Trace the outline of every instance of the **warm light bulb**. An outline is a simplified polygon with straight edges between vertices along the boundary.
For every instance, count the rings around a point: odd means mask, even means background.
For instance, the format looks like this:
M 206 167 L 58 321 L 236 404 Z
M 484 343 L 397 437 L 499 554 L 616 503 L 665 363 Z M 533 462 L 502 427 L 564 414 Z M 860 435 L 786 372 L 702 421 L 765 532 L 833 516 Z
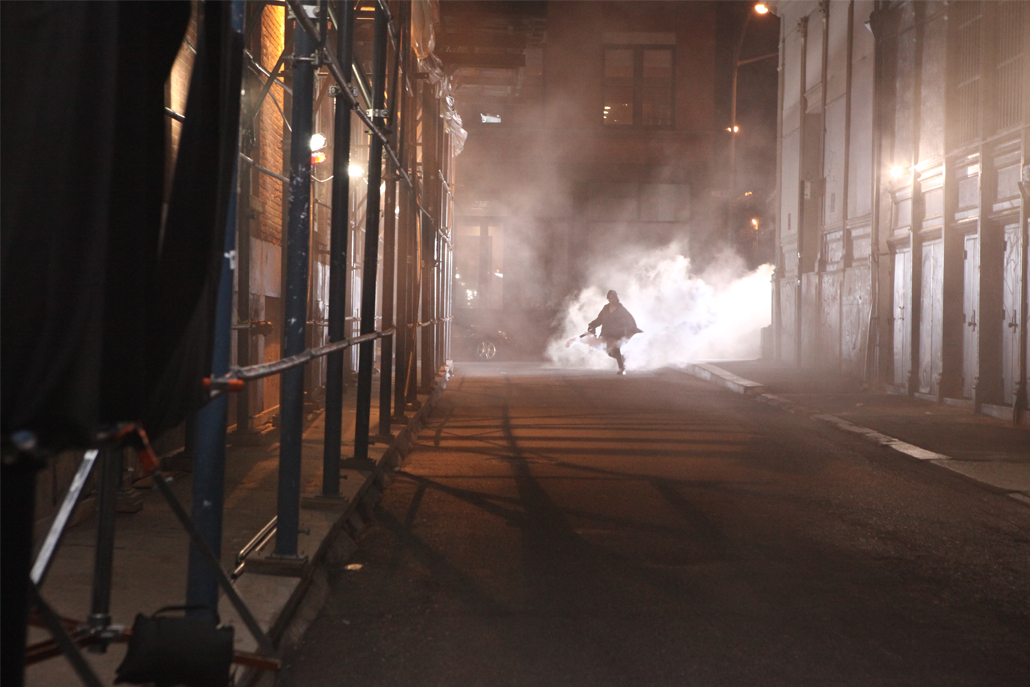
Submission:
M 312 152 L 317 151 L 326 146 L 327 140 L 325 136 L 319 133 L 317 133 L 311 136 L 310 143 L 310 148 Z
M 759 3 L 754 6 L 755 12 L 761 15 L 768 14 L 769 10 L 768 6 L 763 3 Z
M 898 179 L 902 177 L 904 173 L 904 169 L 899 166 L 892 166 L 890 169 L 890 177 L 893 179 Z
M 364 174 L 364 169 L 360 166 L 355 164 L 351 164 L 348 168 L 348 175 L 353 178 L 362 177 Z

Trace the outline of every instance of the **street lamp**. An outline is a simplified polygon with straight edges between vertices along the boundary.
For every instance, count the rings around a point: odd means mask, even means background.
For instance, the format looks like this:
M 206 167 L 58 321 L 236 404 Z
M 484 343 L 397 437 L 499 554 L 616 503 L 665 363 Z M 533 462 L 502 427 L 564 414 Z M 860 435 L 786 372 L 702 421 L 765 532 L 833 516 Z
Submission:
M 777 51 L 741 60 L 740 57 L 749 24 L 752 16 L 752 12 L 749 12 L 746 17 L 735 50 L 733 63 L 730 125 L 726 130 L 731 134 L 730 143 L 730 165 L 731 177 L 729 186 L 731 209 L 733 200 L 736 196 L 736 140 L 740 130 L 737 120 L 737 105 L 738 73 L 739 67 L 779 56 Z M 752 7 L 754 14 L 764 15 L 770 12 L 768 6 L 762 3 L 758 3 Z

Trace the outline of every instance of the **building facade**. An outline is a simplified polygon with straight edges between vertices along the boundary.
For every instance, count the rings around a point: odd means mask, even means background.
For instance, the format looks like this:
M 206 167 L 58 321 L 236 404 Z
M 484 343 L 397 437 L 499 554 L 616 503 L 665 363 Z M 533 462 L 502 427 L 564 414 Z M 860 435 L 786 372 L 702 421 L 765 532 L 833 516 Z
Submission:
M 548 317 L 569 293 L 582 286 L 586 266 L 596 257 L 625 250 L 629 246 L 658 247 L 679 239 L 698 247 L 726 229 L 718 215 L 726 201 L 714 197 L 718 132 L 714 103 L 717 5 L 710 3 L 617 2 L 567 2 L 441 3 L 442 18 L 438 52 L 454 78 L 457 106 L 471 135 L 457 167 L 458 200 L 455 223 L 455 307 L 480 318 L 499 317 L 508 321 L 524 314 L 529 326 Z
M 1025 421 L 1027 378 L 1027 243 L 1026 182 L 1030 180 L 1030 66 L 1030 7 L 1019 1 L 984 2 L 826 1 L 774 3 L 781 18 L 777 256 L 773 309 L 775 356 L 796 365 L 833 370 L 876 381 L 897 392 L 969 407 L 1001 417 Z

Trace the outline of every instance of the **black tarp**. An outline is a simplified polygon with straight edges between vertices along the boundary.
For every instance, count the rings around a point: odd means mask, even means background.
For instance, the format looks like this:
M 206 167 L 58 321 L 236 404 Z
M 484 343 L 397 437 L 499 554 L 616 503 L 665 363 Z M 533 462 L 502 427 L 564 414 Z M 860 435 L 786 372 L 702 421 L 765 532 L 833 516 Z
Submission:
M 3 683 L 18 684 L 22 675 L 14 654 L 24 647 L 24 597 L 32 524 L 33 456 L 12 450 L 11 436 L 20 430 L 33 431 L 43 452 L 87 447 L 98 428 L 118 422 L 141 422 L 153 437 L 177 425 L 208 398 L 201 381 L 210 371 L 213 316 L 238 130 L 239 72 L 226 68 L 228 51 L 240 48 L 229 40 L 229 3 L 201 3 L 197 51 L 167 218 L 162 231 L 162 200 L 166 162 L 165 83 L 189 22 L 189 2 L 0 2 L 0 387 L 3 452 Z
M 164 85 L 190 16 L 188 2 L 148 3 L 4 3 L 2 18 L 2 194 L 0 200 L 2 307 L 2 429 L 5 442 L 15 430 L 31 429 L 46 448 L 84 447 L 97 427 L 116 422 L 141 421 L 153 437 L 176 425 L 206 400 L 201 381 L 210 368 L 211 328 L 236 136 L 239 88 L 221 82 L 224 3 L 213 3 L 201 27 L 166 227 L 161 231 L 165 154 Z

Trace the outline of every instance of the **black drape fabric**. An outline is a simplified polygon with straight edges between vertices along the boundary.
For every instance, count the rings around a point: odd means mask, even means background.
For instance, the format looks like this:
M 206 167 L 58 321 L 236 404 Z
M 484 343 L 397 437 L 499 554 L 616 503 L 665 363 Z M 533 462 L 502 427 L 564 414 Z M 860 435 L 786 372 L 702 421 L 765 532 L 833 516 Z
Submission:
M 214 335 L 213 330 L 217 294 L 223 260 L 225 231 L 233 195 L 238 148 L 243 37 L 231 27 L 231 3 L 214 2 L 205 4 L 181 141 L 156 278 L 158 283 L 150 303 L 151 311 L 146 343 L 154 364 L 148 366 L 147 401 L 141 418 L 153 436 L 179 424 L 192 411 L 204 404 L 209 397 L 202 385 L 203 377 L 210 374 Z
M 32 452 L 15 451 L 11 438 L 22 429 L 35 433 L 41 452 L 88 447 L 98 429 L 115 422 L 142 422 L 152 437 L 176 425 L 208 399 L 201 380 L 211 369 L 212 325 L 231 187 L 238 126 L 241 45 L 239 35 L 229 30 L 230 3 L 202 3 L 196 55 L 171 198 L 163 231 L 161 224 L 165 168 L 164 86 L 190 19 L 189 2 L 0 2 L 0 394 L 3 581 L 2 684 L 22 684 L 28 571 L 31 551 L 34 475 L 40 464 Z
M 239 47 L 228 41 L 229 3 L 202 3 L 195 59 L 171 198 L 162 234 L 161 222 L 165 164 L 164 86 L 190 17 L 188 2 L 43 3 L 2 3 L 2 99 L 0 192 L 2 335 L 2 429 L 5 445 L 13 431 L 32 430 L 46 449 L 87 446 L 96 428 L 115 422 L 140 421 L 153 437 L 176 425 L 207 399 L 201 382 L 210 369 L 212 323 L 238 126 L 239 74 L 226 73 L 226 56 Z

